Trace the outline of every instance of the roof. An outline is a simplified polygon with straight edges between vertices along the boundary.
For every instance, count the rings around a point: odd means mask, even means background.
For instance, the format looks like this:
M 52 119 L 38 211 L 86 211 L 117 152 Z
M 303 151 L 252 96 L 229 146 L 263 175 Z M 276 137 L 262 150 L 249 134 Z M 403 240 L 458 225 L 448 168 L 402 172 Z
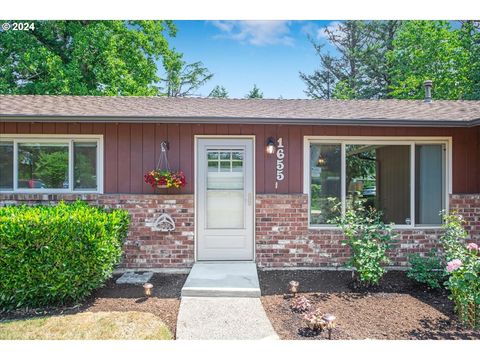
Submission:
M 9 95 L 0 95 L 0 120 L 30 121 L 34 120 L 77 121 L 130 121 L 181 122 L 276 123 L 280 121 L 287 123 L 334 124 L 438 125 L 447 126 L 471 126 L 480 124 L 480 101 L 452 101 L 440 100 L 429 103 L 419 100 L 342 100 L 280 99 L 228 99 L 206 98 L 182 98 L 121 96 L 117 97 L 99 96 Z

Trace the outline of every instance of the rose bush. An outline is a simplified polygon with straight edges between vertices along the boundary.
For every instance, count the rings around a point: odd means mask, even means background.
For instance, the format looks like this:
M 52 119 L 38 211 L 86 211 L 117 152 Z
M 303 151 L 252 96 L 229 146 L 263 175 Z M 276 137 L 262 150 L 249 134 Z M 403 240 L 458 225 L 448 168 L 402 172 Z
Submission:
M 446 270 L 449 274 L 448 279 L 445 284 L 451 293 L 450 297 L 454 301 L 457 314 L 461 322 L 468 327 L 476 328 L 480 328 L 480 262 L 479 249 L 478 245 L 474 243 L 464 244 L 463 239 L 466 238 L 467 234 L 463 227 L 465 222 L 459 214 L 444 215 L 444 225 L 445 233 L 441 238 L 441 242 L 444 248 L 447 265 Z

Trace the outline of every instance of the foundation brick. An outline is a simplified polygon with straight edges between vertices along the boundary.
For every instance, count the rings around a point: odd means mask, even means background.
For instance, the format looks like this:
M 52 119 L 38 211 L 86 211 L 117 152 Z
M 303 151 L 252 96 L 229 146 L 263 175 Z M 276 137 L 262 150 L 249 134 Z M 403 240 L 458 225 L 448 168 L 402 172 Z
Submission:
M 80 199 L 95 205 L 126 209 L 131 215 L 131 223 L 129 233 L 124 245 L 124 256 L 120 266 L 127 268 L 190 268 L 194 261 L 195 234 L 194 223 L 194 195 L 161 195 L 113 194 L 109 195 L 87 194 L 82 195 L 74 194 L 0 194 L 0 206 L 20 204 L 54 204 L 62 200 L 68 202 Z M 340 230 L 332 229 L 308 229 L 308 197 L 303 194 L 256 194 L 256 260 L 259 267 L 333 267 L 344 266 L 349 256 L 349 248 L 341 245 L 343 236 Z M 388 252 L 395 266 L 408 266 L 408 256 L 415 253 L 424 254 L 438 246 L 438 239 L 443 230 L 438 229 L 408 229 L 396 230 L 399 235 L 394 248 Z M 480 242 L 480 194 L 455 194 L 450 197 L 450 208 L 463 216 L 469 230 L 469 240 Z M 176 223 L 176 229 L 171 234 L 153 230 L 151 224 L 163 212 L 170 214 Z
M 349 248 L 340 244 L 343 238 L 341 230 L 329 229 L 308 229 L 308 196 L 303 194 L 290 194 L 286 195 L 270 194 L 258 194 L 256 201 L 257 211 L 256 224 L 256 252 L 258 267 L 333 267 L 344 266 L 349 256 Z M 415 253 L 426 254 L 433 248 L 439 246 L 438 240 L 442 233 L 442 229 L 436 228 L 429 229 L 407 229 L 397 230 L 398 238 L 393 248 L 388 252 L 394 266 L 408 266 L 408 256 Z M 480 194 L 455 194 L 450 197 L 450 207 L 452 211 L 456 211 L 464 217 L 469 234 L 469 239 L 478 242 L 480 241 Z M 288 249 L 288 252 L 281 251 L 277 249 Z M 277 210 L 283 205 L 282 212 Z M 289 213 L 290 216 L 286 217 L 284 213 Z

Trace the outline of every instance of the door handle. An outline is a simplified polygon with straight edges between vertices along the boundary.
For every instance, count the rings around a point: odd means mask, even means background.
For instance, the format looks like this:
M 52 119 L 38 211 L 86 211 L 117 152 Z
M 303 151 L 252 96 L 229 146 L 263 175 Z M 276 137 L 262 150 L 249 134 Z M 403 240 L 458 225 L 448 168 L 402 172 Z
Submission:
M 253 197 L 251 192 L 249 192 L 247 198 L 247 200 L 248 206 L 252 206 Z

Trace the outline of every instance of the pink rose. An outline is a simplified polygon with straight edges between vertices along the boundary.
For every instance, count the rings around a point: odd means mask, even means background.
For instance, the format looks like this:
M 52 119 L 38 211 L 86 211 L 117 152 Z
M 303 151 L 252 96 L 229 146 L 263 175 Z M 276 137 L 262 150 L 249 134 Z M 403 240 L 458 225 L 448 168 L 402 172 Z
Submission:
M 447 263 L 447 269 L 446 267 L 447 272 L 452 272 L 462 266 L 462 261 L 458 259 L 455 259 Z
M 470 243 L 467 245 L 467 249 L 471 251 L 478 251 L 479 247 L 476 243 Z

